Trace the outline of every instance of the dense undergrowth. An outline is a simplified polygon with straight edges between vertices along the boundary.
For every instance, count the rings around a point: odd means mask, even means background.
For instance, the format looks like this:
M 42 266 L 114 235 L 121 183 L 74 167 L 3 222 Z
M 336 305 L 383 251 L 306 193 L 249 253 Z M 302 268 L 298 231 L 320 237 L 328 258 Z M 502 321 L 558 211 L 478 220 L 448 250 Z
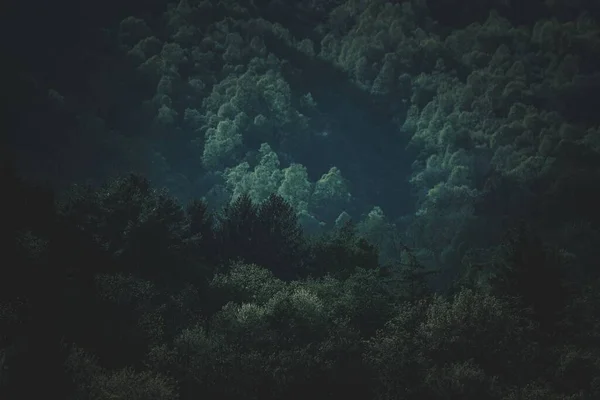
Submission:
M 415 399 L 600 399 L 600 331 L 598 282 L 570 279 L 567 266 L 572 268 L 560 252 L 543 244 L 524 223 L 509 231 L 486 264 L 467 266 L 448 293 L 433 293 L 428 287 L 429 274 L 402 243 L 399 259 L 388 265 L 379 265 L 377 248 L 359 236 L 351 222 L 320 238 L 305 238 L 291 206 L 275 194 L 258 205 L 244 194 L 219 213 L 210 213 L 204 203 L 196 200 L 185 207 L 141 177 L 132 175 L 114 180 L 97 189 L 76 185 L 63 198 L 19 180 L 11 170 L 3 169 L 2 182 L 5 200 L 1 227 L 4 245 L 0 285 L 0 399 L 25 399 L 45 397 L 76 399 Z

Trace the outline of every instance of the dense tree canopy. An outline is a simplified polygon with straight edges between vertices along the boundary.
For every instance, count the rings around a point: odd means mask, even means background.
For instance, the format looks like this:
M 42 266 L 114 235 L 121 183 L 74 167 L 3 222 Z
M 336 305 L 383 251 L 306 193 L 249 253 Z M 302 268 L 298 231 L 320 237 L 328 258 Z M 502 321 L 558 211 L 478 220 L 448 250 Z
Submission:
M 211 213 L 200 200 L 183 207 L 166 192 L 154 189 L 146 179 L 135 175 L 114 179 L 98 189 L 78 185 L 56 201 L 49 191 L 34 187 L 4 168 L 2 183 L 7 200 L 2 234 L 8 239 L 0 282 L 1 365 L 0 386 L 4 399 L 31 399 L 41 384 L 51 396 L 76 399 L 191 399 L 201 397 L 232 399 L 332 398 L 379 399 L 588 399 L 600 396 L 600 361 L 597 283 L 569 280 L 563 255 L 543 243 L 532 230 L 521 224 L 510 230 L 487 265 L 457 281 L 451 293 L 433 293 L 427 286 L 429 276 L 406 245 L 399 245 L 401 256 L 397 262 L 379 266 L 377 248 L 359 235 L 350 221 L 320 238 L 305 238 L 290 205 L 275 193 L 257 204 L 244 194 L 218 213 Z

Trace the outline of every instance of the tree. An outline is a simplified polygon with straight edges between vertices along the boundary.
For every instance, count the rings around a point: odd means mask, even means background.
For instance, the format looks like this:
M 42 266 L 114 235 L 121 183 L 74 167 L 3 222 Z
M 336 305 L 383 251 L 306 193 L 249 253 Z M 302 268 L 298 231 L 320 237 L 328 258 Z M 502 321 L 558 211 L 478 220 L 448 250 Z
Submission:
M 329 274 L 342 279 L 348 278 L 357 268 L 363 268 L 369 270 L 379 268 L 379 257 L 377 248 L 366 240 L 358 236 L 356 227 L 351 221 L 347 221 L 341 228 L 317 238 L 312 241 L 310 247 L 310 258 L 305 269 L 305 274 L 315 277 L 321 277 Z
M 220 217 L 216 232 L 219 242 L 220 262 L 225 263 L 238 259 L 265 267 L 272 271 L 276 277 L 288 280 L 295 278 L 301 265 L 305 246 L 302 233 L 293 207 L 277 194 L 272 194 L 264 201 L 257 205 L 253 202 L 248 194 L 242 194 L 226 207 Z
M 490 282 L 492 293 L 500 297 L 513 299 L 517 306 L 530 309 L 532 318 L 538 323 L 544 332 L 551 333 L 561 318 L 561 314 L 569 301 L 570 293 L 567 287 L 566 275 L 562 265 L 562 261 L 558 251 L 545 245 L 531 228 L 522 223 L 517 228 L 509 231 L 500 247 L 497 255 L 493 264 L 493 275 Z

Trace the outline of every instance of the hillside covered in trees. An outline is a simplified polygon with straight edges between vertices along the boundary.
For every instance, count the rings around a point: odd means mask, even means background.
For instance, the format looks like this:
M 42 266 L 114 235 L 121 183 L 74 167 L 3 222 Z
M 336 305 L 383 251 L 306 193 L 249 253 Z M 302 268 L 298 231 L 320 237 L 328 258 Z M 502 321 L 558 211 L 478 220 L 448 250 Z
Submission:
M 2 199 L 0 210 L 0 400 L 51 398 L 77 400 L 307 399 L 417 400 L 600 400 L 600 69 L 600 3 L 596 0 L 56 0 L 6 0 L 0 16 L 3 61 L 0 154 Z
M 398 241 L 399 261 L 386 265 L 379 264 L 377 248 L 359 236 L 351 221 L 323 236 L 314 239 L 303 234 L 293 208 L 276 194 L 257 204 L 245 194 L 218 213 L 210 213 L 203 201 L 191 201 L 185 208 L 165 192 L 152 187 L 146 179 L 133 175 L 113 180 L 98 188 L 75 186 L 65 195 L 55 199 L 51 191 L 28 185 L 5 168 L 1 181 L 7 202 L 3 209 L 2 235 L 12 241 L 4 252 L 0 291 L 2 346 L 1 386 L 4 399 L 35 399 L 41 388 L 48 397 L 76 399 L 334 399 L 593 399 L 600 395 L 599 281 L 583 282 L 569 276 L 569 262 L 561 252 L 544 245 L 524 223 L 510 229 L 485 265 L 472 265 L 446 293 L 433 293 L 427 285 L 432 271 L 426 271 L 409 248 Z

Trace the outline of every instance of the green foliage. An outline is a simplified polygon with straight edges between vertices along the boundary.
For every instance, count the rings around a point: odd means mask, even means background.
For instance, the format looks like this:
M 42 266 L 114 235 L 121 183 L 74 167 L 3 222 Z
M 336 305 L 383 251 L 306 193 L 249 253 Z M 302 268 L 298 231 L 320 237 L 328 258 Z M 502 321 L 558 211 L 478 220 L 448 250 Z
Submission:
M 329 171 L 320 178 L 315 184 L 313 193 L 311 197 L 310 206 L 314 211 L 326 221 L 331 222 L 338 216 L 339 210 L 343 210 L 348 204 L 351 198 L 351 195 L 348 189 L 348 184 L 346 180 L 342 175 L 340 170 L 336 167 L 331 167 Z
M 378 330 L 382 328 L 392 316 L 398 301 L 397 284 L 381 278 L 377 270 L 368 270 L 359 268 L 344 280 L 338 279 L 328 276 L 314 280 L 309 280 L 305 283 L 298 283 L 301 287 L 305 286 L 312 290 L 329 305 L 332 313 L 332 318 L 346 319 L 352 328 L 356 329 L 364 337 L 370 337 Z
M 173 283 L 173 271 L 166 271 L 162 266 L 166 264 L 173 264 L 179 268 L 189 268 L 188 259 L 192 243 L 186 240 L 191 236 L 183 208 L 164 191 L 152 189 L 148 180 L 136 175 L 130 175 L 109 182 L 97 191 L 84 187 L 75 187 L 60 204 L 59 213 L 61 219 L 66 224 L 77 227 L 80 234 L 87 238 L 109 257 L 118 269 L 126 270 L 140 276 L 158 280 L 165 284 Z
M 393 261 L 391 265 L 386 268 L 387 273 L 392 279 L 396 279 L 400 284 L 398 288 L 398 292 L 406 301 L 416 301 L 421 300 L 431 294 L 431 290 L 428 281 L 428 277 L 437 273 L 438 271 L 426 270 L 423 264 L 419 262 L 412 249 L 398 241 L 394 245 L 398 249 L 394 252 L 399 254 L 399 260 Z
M 232 399 L 242 397 L 251 399 L 302 398 L 307 395 L 328 399 L 329 395 L 319 394 L 327 384 L 329 394 L 333 394 L 344 390 L 348 382 L 331 374 L 357 365 L 360 353 L 350 351 L 349 342 L 358 343 L 355 335 L 342 322 L 332 319 L 328 306 L 317 295 L 306 288 L 290 288 L 281 290 L 275 294 L 264 304 L 250 303 L 228 303 L 211 321 L 209 330 L 199 326 L 185 329 L 174 341 L 174 352 L 164 347 L 154 349 L 151 354 L 152 365 L 168 366 L 178 372 L 184 390 L 217 395 L 221 398 Z
M 206 203 L 200 200 L 193 200 L 188 205 L 186 209 L 186 215 L 189 225 L 189 230 L 191 235 L 195 236 L 199 235 L 201 239 L 208 241 L 213 237 L 213 222 Z
M 361 236 L 368 240 L 372 244 L 377 246 L 382 263 L 386 263 L 391 261 L 397 256 L 394 252 L 394 241 L 397 230 L 394 224 L 390 223 L 380 207 L 375 206 L 359 224 L 357 224 L 357 229 Z
M 508 303 L 490 295 L 475 292 L 467 289 L 458 293 L 451 301 L 435 296 L 428 308 L 425 320 L 419 330 L 426 339 L 430 357 L 437 361 L 449 362 L 451 360 L 473 360 L 488 373 L 500 376 L 504 379 L 510 379 L 515 377 L 521 357 L 525 357 L 523 340 L 527 339 L 526 333 L 533 330 L 528 321 L 516 315 Z M 524 370 L 518 373 L 525 374 Z
M 307 168 L 300 164 L 292 164 L 283 170 L 283 178 L 277 192 L 280 195 L 293 206 L 296 211 L 307 210 L 307 209 L 312 190 L 312 186 L 308 178 Z
M 285 283 L 274 276 L 272 272 L 263 267 L 252 264 L 234 264 L 226 274 L 220 273 L 215 276 L 210 284 L 210 288 L 213 293 L 211 296 L 211 303 L 217 311 L 224 305 L 229 302 L 233 302 L 239 304 L 251 302 L 257 304 L 264 304 L 274 295 L 285 288 Z
M 241 259 L 248 263 L 254 263 L 270 269 L 277 277 L 288 280 L 297 277 L 304 251 L 304 239 L 294 210 L 283 198 L 275 194 L 270 195 L 267 199 L 258 205 L 253 203 L 248 194 L 240 196 L 225 208 L 219 219 L 219 224 L 216 232 L 219 242 L 220 262 L 226 263 L 237 259 Z
M 225 261 L 238 257 L 243 258 L 250 262 L 247 258 L 251 257 L 254 247 L 252 242 L 254 229 L 257 224 L 257 207 L 252 201 L 248 194 L 241 195 L 230 204 L 225 206 L 220 216 L 218 216 L 217 237 L 223 250 Z M 236 251 L 233 254 L 229 253 L 230 250 Z
M 429 369 L 424 379 L 424 384 L 427 386 L 432 398 L 470 398 L 499 399 L 499 392 L 496 387 L 494 378 L 490 379 L 482 368 L 475 364 L 472 360 L 461 362 L 454 362 L 441 366 L 434 366 Z
M 343 279 L 348 277 L 357 267 L 368 269 L 377 269 L 379 265 L 377 249 L 363 238 L 359 237 L 355 226 L 350 221 L 338 229 L 333 232 L 314 239 L 310 245 L 310 261 L 306 267 L 306 272 L 314 277 L 320 277 L 328 274 Z
M 554 380 L 562 390 L 568 393 L 576 391 L 580 388 L 584 388 L 593 394 L 592 397 L 600 395 L 600 348 L 598 344 L 600 340 L 600 286 L 600 280 L 594 280 L 583 286 L 567 307 L 566 316 L 558 328 L 563 332 L 568 332 L 570 340 L 564 346 L 556 348 L 555 352 L 558 358 L 558 367 L 551 372 L 555 374 Z
M 234 199 L 245 193 L 249 195 L 253 202 L 259 203 L 267 199 L 270 194 L 276 193 L 283 178 L 283 173 L 280 169 L 280 162 L 277 155 L 267 143 L 263 143 L 259 149 L 260 159 L 258 164 L 251 172 L 249 163 L 244 162 L 233 168 L 228 169 L 225 174 L 226 181 Z
M 390 398 L 400 395 L 406 398 L 496 398 L 498 383 L 517 383 L 531 373 L 523 369 L 532 345 L 522 342 L 532 328 L 527 322 L 514 315 L 509 304 L 489 295 L 465 290 L 449 301 L 437 295 L 430 301 L 404 305 L 378 335 L 370 340 L 366 358 L 378 374 L 380 398 Z
M 78 400 L 130 400 L 173 400 L 177 399 L 175 383 L 172 379 L 149 371 L 138 372 L 130 368 L 126 368 L 114 371 L 108 371 L 98 366 L 96 359 L 80 349 L 73 347 L 66 361 L 66 366 L 71 372 L 75 382 L 76 390 L 75 394 L 72 398 Z
M 230 120 L 221 120 L 215 128 L 209 128 L 205 134 L 206 138 L 202 158 L 204 166 L 208 169 L 220 167 L 229 163 L 243 143 L 239 125 Z
M 385 328 L 375 337 L 368 341 L 364 356 L 365 361 L 374 372 L 375 377 L 375 390 L 378 399 L 392 399 L 396 398 L 415 399 L 420 398 L 423 391 L 422 372 L 427 361 L 422 353 L 422 346 L 416 333 L 427 307 L 424 302 L 412 305 L 406 304 L 399 306 L 394 317 L 387 323 Z
M 199 397 L 229 399 L 440 399 L 586 399 L 600 396 L 600 363 L 597 282 L 590 283 L 575 296 L 566 290 L 560 259 L 526 228 L 509 233 L 495 258 L 481 264 L 494 266 L 489 286 L 457 286 L 452 296 L 430 293 L 426 278 L 429 273 L 411 250 L 392 237 L 394 262 L 380 268 L 377 248 L 361 237 L 350 221 L 330 233 L 307 242 L 298 225 L 295 209 L 276 193 L 259 204 L 243 193 L 216 217 L 209 213 L 205 203 L 194 201 L 184 210 L 164 192 L 153 190 L 145 179 L 133 176 L 112 181 L 98 190 L 76 186 L 55 210 L 47 204 L 39 213 L 43 222 L 25 218 L 2 229 L 13 234 L 13 266 L 23 269 L 19 278 L 4 285 L 0 297 L 0 397 L 30 397 L 29 382 L 41 382 L 50 394 L 73 399 L 194 399 Z M 383 233 L 378 228 L 387 226 L 377 209 L 371 216 L 371 233 Z M 15 185 L 15 207 L 34 192 Z M 26 216 L 27 206 L 18 211 Z
M 97 313 L 113 319 L 113 325 L 118 325 L 122 334 L 111 343 L 111 348 L 104 350 L 118 352 L 123 349 L 123 354 L 143 354 L 149 346 L 164 339 L 165 325 L 161 309 L 163 307 L 157 305 L 160 292 L 152 282 L 129 276 L 118 274 L 98 274 L 95 278 L 97 293 L 100 302 Z M 110 333 L 103 329 L 106 336 L 111 337 Z
M 500 296 L 516 299 L 519 306 L 531 309 L 533 318 L 539 323 L 544 331 L 551 332 L 561 317 L 562 312 L 566 306 L 570 295 L 566 285 L 566 274 L 563 268 L 560 254 L 555 250 L 543 245 L 542 240 L 533 233 L 531 229 L 522 224 L 517 228 L 509 232 L 500 248 L 494 267 L 495 274 L 491 279 L 492 292 Z

